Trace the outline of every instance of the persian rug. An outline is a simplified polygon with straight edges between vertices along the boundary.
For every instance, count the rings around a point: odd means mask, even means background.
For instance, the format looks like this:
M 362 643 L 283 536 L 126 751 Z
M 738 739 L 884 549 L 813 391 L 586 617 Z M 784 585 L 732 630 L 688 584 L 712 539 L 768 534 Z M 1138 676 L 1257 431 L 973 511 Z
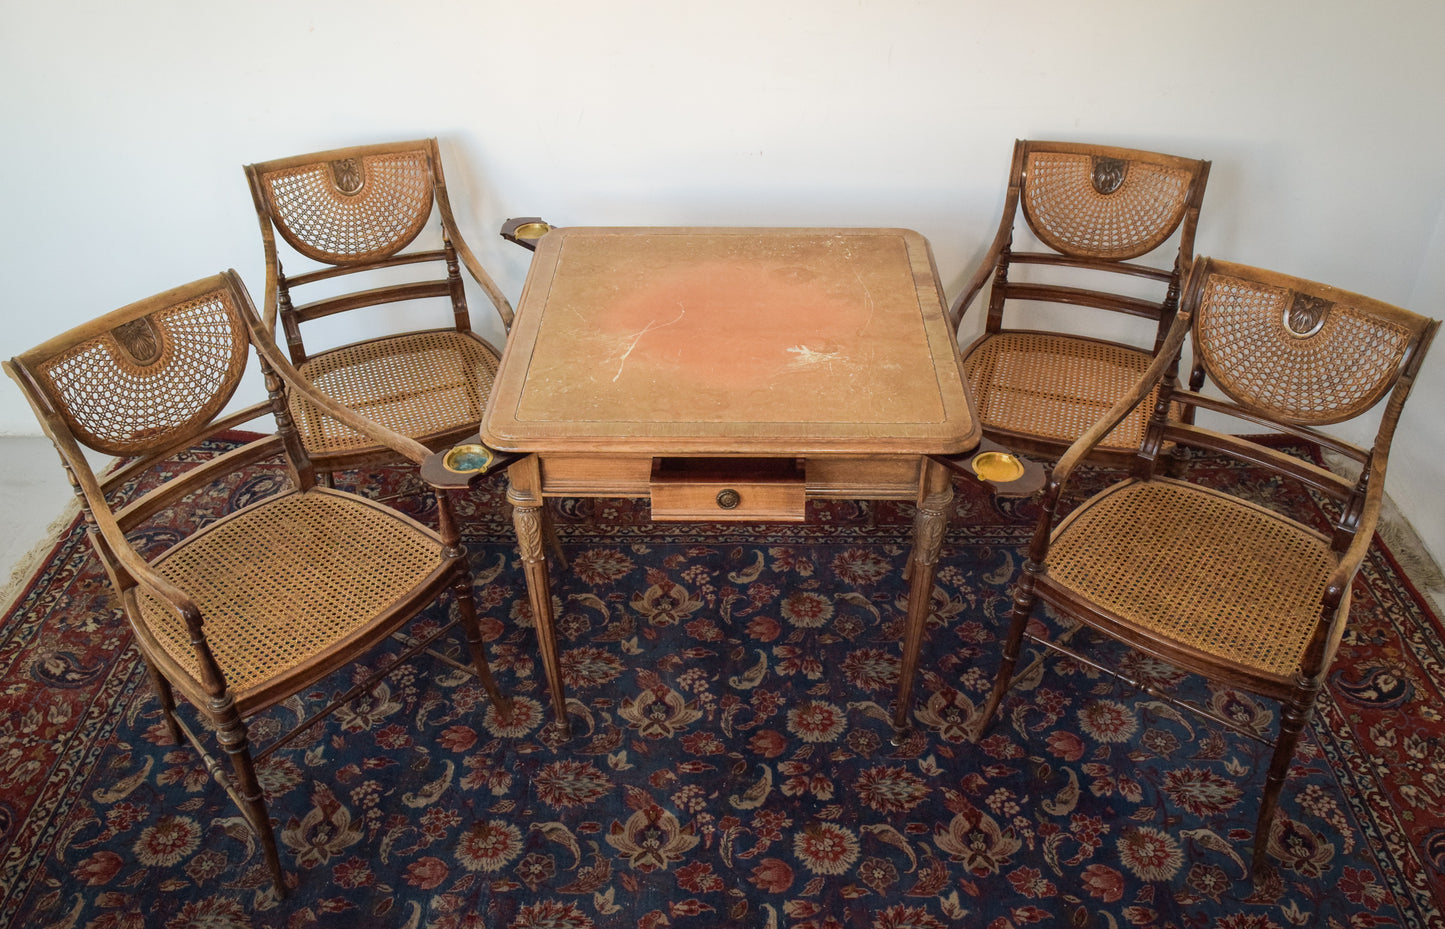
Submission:
M 77 520 L 61 535 L 0 626 L 0 926 L 99 929 L 263 927 L 770 927 L 1150 927 L 1445 926 L 1445 668 L 1440 621 L 1383 544 L 1376 544 L 1354 587 L 1353 625 L 1289 777 L 1263 875 L 1247 874 L 1266 749 L 1055 656 L 1036 663 L 978 745 L 964 734 L 992 680 L 1011 581 L 1037 512 L 1031 500 L 1002 500 L 961 480 L 935 590 L 910 739 L 893 746 L 887 718 L 898 671 L 912 509 L 905 504 L 826 501 L 800 526 L 653 525 L 644 500 L 553 501 L 553 512 L 571 567 L 553 572 L 560 636 L 575 736 L 555 742 L 500 478 L 456 499 L 466 525 L 491 659 L 515 712 L 500 720 L 472 676 L 425 656 L 269 759 L 261 771 L 290 884 L 286 899 L 273 894 L 257 843 L 190 747 L 169 743 L 131 636 Z M 1264 731 L 1275 725 L 1277 708 L 1099 642 L 1086 644 L 1113 662 Z M 136 533 L 149 551 L 286 479 L 262 466 Z M 429 520 L 430 496 L 408 469 L 342 474 L 340 482 Z M 1197 458 L 1195 471 L 1261 498 L 1308 495 L 1246 469 Z M 347 671 L 252 723 L 260 743 L 353 679 Z M 417 619 L 414 631 L 442 618 L 445 602 Z M 192 450 L 174 468 L 217 453 L 219 446 Z

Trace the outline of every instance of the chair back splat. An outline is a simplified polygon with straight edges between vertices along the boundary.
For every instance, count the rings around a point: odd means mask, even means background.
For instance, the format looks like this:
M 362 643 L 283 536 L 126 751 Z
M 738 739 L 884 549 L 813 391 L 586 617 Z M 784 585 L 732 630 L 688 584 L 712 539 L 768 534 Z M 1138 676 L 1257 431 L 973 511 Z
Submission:
M 994 242 L 950 314 L 955 331 L 986 285 L 991 284 L 983 333 L 963 351 L 964 368 L 986 436 L 1014 449 L 1057 456 L 1136 382 L 1163 343 L 1176 310 L 1183 278 L 1188 272 L 1197 222 L 1210 167 L 1209 162 L 1131 149 L 1070 143 L 1020 140 L 1016 142 L 1003 215 Z M 1125 461 L 1142 434 L 1145 416 L 1127 417 L 1092 453 L 1096 461 Z M 1039 304 L 1088 308 L 1118 315 L 1089 318 L 1083 311 L 1070 311 L 1067 325 L 1021 325 Z M 1146 321 L 1126 342 L 1104 337 L 1097 329 L 1099 321 L 1135 316 Z M 1014 240 L 1019 210 L 1039 250 L 1016 250 Z
M 461 271 L 463 267 L 488 298 L 506 329 L 514 318 L 510 304 L 462 238 L 452 213 L 435 138 L 410 142 L 339 149 L 249 165 L 245 168 L 261 228 L 267 269 L 264 316 L 268 330 L 278 321 L 292 362 L 319 390 L 383 425 L 437 450 L 477 431 L 499 358 L 498 350 L 474 332 Z M 427 299 L 444 302 L 450 312 L 445 326 L 390 334 L 320 349 L 303 339 L 303 328 L 314 321 L 352 311 Z M 364 465 L 393 457 L 388 450 L 325 414 L 303 397 L 292 396 L 293 417 L 321 471 Z M 435 213 L 441 222 L 441 248 L 411 248 Z M 303 273 L 288 273 L 283 266 L 278 236 L 297 260 L 309 266 Z M 298 303 L 295 294 L 302 289 L 318 296 Z
M 354 413 L 313 389 L 275 347 L 235 272 L 225 272 L 120 308 L 15 357 L 3 366 L 21 388 L 60 455 L 85 512 L 91 540 L 137 640 L 172 739 L 189 739 L 256 832 L 277 894 L 288 889 L 255 764 L 331 711 L 371 688 L 403 662 L 460 622 L 474 671 L 500 714 L 508 711 L 487 666 L 471 588 L 471 576 L 446 494 L 436 493 L 441 533 L 377 502 L 317 485 L 303 437 L 290 422 L 297 396 L 399 457 L 421 462 L 430 454 L 422 445 Z M 377 649 L 418 612 L 449 593 L 456 616 L 253 757 L 246 721 Z M 203 519 L 190 533 L 158 553 L 142 531 L 148 520 L 173 507 L 194 510 L 198 492 L 212 486 L 234 486 L 242 467 L 282 457 L 292 480 L 264 495 L 217 494 L 237 507 Z M 270 392 L 268 401 L 226 414 L 254 345 Z M 201 443 L 273 414 L 279 430 L 218 454 L 200 449 Z M 229 774 L 177 708 L 177 693 L 206 721 L 232 765 Z M 82 448 L 122 457 L 125 461 L 101 475 L 92 470 Z M 189 449 L 202 463 L 179 467 L 172 459 Z
M 1028 631 L 1035 602 L 1140 651 L 1206 678 L 1212 686 L 1239 689 L 1283 703 L 1277 732 L 1257 731 L 1187 703 L 1219 724 L 1275 745 L 1259 802 L 1254 849 L 1255 873 L 1285 840 L 1274 814 L 1291 758 L 1341 642 L 1350 612 L 1350 587 L 1372 540 L 1381 511 L 1390 443 L 1438 322 L 1379 301 L 1283 274 L 1202 257 L 1192 268 L 1179 313 L 1162 349 L 1139 382 L 1063 454 L 1052 476 L 1026 562 L 1016 581 L 1015 602 L 996 685 L 976 721 L 979 732 L 993 719 L 1008 688 L 1025 639 L 1121 678 L 1119 671 L 1065 643 L 1070 633 L 1051 638 Z M 1131 459 L 1129 476 L 1061 515 L 1059 503 L 1078 466 L 1125 417 L 1143 414 L 1147 426 Z M 1316 494 L 1252 492 L 1249 499 L 1208 484 L 1208 469 L 1193 475 L 1188 465 L 1203 453 L 1227 455 L 1273 471 L 1281 479 L 1265 487 L 1302 485 Z M 1368 446 L 1345 441 L 1321 428 L 1356 419 L 1373 409 L 1381 418 Z M 1273 440 L 1281 434 L 1350 463 L 1342 474 Z M 1192 332 L 1194 361 L 1187 389 L 1177 378 L 1182 348 Z M 1166 476 L 1158 451 L 1172 446 L 1181 474 Z M 1201 411 L 1245 434 L 1197 425 L 1193 414 Z M 1128 680 L 1132 685 L 1168 700 L 1159 680 Z

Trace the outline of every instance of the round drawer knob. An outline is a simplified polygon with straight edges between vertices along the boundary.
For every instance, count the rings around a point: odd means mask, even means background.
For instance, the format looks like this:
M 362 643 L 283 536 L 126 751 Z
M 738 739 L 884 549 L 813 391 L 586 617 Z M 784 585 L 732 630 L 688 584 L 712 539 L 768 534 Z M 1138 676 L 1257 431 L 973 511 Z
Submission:
M 730 489 L 724 489 L 717 494 L 716 501 L 719 507 L 725 509 L 733 509 L 739 506 L 741 502 L 741 496 L 736 490 Z

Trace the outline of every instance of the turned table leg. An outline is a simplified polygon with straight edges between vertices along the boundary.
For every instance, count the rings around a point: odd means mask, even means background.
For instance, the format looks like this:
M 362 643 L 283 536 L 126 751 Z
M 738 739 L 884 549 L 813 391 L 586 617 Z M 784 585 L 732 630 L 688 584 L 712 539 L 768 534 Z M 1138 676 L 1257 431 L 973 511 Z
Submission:
M 558 733 L 565 740 L 571 733 L 566 711 L 566 695 L 561 670 L 553 611 L 550 578 L 544 542 L 547 535 L 537 460 L 534 456 L 515 463 L 508 471 L 508 499 L 513 507 L 513 519 L 537 638 L 548 688 L 551 694 Z
M 918 504 L 914 524 L 914 542 L 908 565 L 909 593 L 902 659 L 893 723 L 897 742 L 908 732 L 913 696 L 913 688 L 928 618 L 938 559 L 947 525 L 950 507 L 954 494 L 950 477 L 945 467 L 925 457 L 922 464 Z

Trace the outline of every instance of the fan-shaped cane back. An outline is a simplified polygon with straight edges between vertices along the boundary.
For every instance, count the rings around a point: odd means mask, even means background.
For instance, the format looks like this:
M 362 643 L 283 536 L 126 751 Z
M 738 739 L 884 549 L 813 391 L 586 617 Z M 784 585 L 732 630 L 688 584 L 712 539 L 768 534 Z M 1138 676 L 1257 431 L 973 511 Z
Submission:
M 269 328 L 279 318 L 292 362 L 319 390 L 350 408 L 435 450 L 477 430 L 498 362 L 498 350 L 473 332 L 460 266 L 479 284 L 508 329 L 513 318 L 510 304 L 461 238 L 451 211 L 435 139 L 313 153 L 245 167 L 262 230 L 267 267 L 265 318 Z M 302 339 L 303 323 L 353 310 L 428 298 L 446 300 L 452 309 L 450 327 L 393 334 L 316 351 Z M 367 436 L 336 421 L 302 395 L 291 398 L 296 423 L 318 468 L 330 471 L 392 456 Z M 290 276 L 283 268 L 276 234 L 299 256 L 322 267 Z M 435 210 L 440 217 L 442 248 L 410 248 Z M 425 264 L 436 279 L 398 283 L 397 266 Z M 336 280 L 365 272 L 373 288 L 337 293 Z M 297 289 L 325 282 L 306 291 L 328 295 L 299 305 L 292 301 Z
M 1382 501 L 1389 448 L 1401 411 L 1439 323 L 1381 302 L 1292 277 L 1205 258 L 1192 269 L 1179 314 L 1162 351 L 1139 382 L 1064 454 L 1054 471 L 1026 563 L 1016 581 L 1015 604 L 998 679 L 977 723 L 980 730 L 993 718 L 1009 685 L 1024 639 L 1048 646 L 1116 676 L 1122 676 L 1062 642 L 1037 637 L 1026 628 L 1036 599 L 1086 626 L 1219 684 L 1281 701 L 1283 708 L 1259 808 L 1254 849 L 1256 871 L 1280 840 L 1272 820 L 1286 771 L 1349 619 L 1351 582 L 1373 537 Z M 1156 451 L 1164 442 L 1229 454 L 1301 483 L 1333 506 L 1333 525 L 1319 525 L 1267 493 L 1248 500 L 1193 480 L 1156 474 Z M 1081 460 L 1135 408 L 1150 418 L 1127 479 L 1097 493 L 1055 524 L 1059 502 Z M 1258 440 L 1205 429 L 1161 414 L 1164 403 L 1226 415 L 1256 434 L 1263 427 L 1316 443 L 1361 465 L 1359 477 L 1342 476 Z M 1373 444 L 1362 447 L 1331 436 L 1317 428 L 1356 417 L 1384 402 Z M 1179 354 L 1192 324 L 1195 363 L 1188 390 L 1177 382 Z M 1170 700 L 1147 680 L 1129 683 Z M 1209 381 L 1226 399 L 1202 394 Z M 1239 728 L 1230 720 L 1205 712 L 1225 727 Z
M 1163 341 L 1177 307 L 1181 275 L 1186 274 L 1210 163 L 1138 150 L 1057 142 L 1017 141 L 1004 212 L 994 243 L 951 313 L 955 328 L 987 283 L 992 283 L 983 333 L 963 351 L 964 368 L 986 435 L 1000 443 L 1028 451 L 1057 455 L 1106 412 L 1139 379 Z M 1091 335 L 1087 318 L 1062 328 L 1021 327 L 1024 303 L 1088 307 L 1148 319 L 1152 325 L 1132 345 Z M 1126 418 L 1094 451 L 1095 460 L 1125 460 L 1144 432 L 1144 412 Z M 1051 251 L 1015 251 L 1013 239 L 1019 208 L 1036 240 Z M 1172 240 L 1178 243 L 1164 268 L 1133 261 L 1162 249 Z M 1048 269 L 1018 279 L 1016 265 Z M 1129 288 L 1126 278 L 1154 283 Z
M 441 533 L 373 501 L 316 485 L 312 466 L 289 418 L 288 395 L 303 392 L 330 415 L 404 457 L 423 461 L 428 450 L 318 395 L 278 353 L 233 271 L 116 310 L 12 359 L 5 370 L 21 387 L 62 458 L 90 523 L 91 537 L 128 617 L 173 738 L 192 741 L 257 833 L 278 894 L 287 890 L 255 763 L 315 721 L 315 716 L 253 758 L 244 721 L 375 649 L 411 617 L 449 590 L 469 645 L 473 668 L 493 701 L 503 707 L 485 660 L 465 556 L 445 494 L 437 493 Z M 288 464 L 293 484 L 204 526 L 150 559 L 126 537 L 153 515 L 249 464 L 281 456 Z M 170 478 L 174 466 L 156 467 L 205 438 L 272 414 L 281 429 Z M 269 401 L 218 417 L 241 378 L 251 344 L 256 346 L 270 395 Z M 228 777 L 174 708 L 177 691 L 206 719 L 235 769 Z M 97 477 L 80 446 L 129 458 L 124 466 Z M 143 475 L 160 485 L 123 505 L 118 492 Z M 378 683 L 375 674 L 321 711 L 328 712 Z M 406 649 L 403 659 L 436 639 Z

